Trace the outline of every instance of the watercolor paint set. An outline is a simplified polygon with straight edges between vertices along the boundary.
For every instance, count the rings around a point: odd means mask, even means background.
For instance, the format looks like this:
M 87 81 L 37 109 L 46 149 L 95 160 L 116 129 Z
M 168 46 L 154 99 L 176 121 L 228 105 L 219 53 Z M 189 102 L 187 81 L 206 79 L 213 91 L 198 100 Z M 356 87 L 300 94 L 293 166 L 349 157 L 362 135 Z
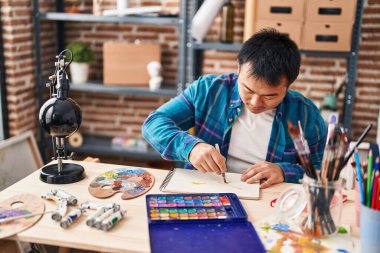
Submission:
M 165 221 L 188 220 L 199 220 L 232 219 L 236 220 L 240 219 L 244 220 L 246 218 L 246 214 L 243 208 L 240 204 L 240 202 L 231 202 L 227 195 L 223 195 L 219 196 L 218 194 L 204 195 L 196 194 L 194 195 L 150 195 L 147 199 L 147 206 L 149 207 L 149 211 L 148 215 L 151 222 L 167 220 Z
M 215 247 L 219 247 L 226 252 L 242 252 L 244 251 L 265 252 L 264 247 L 251 223 L 247 220 L 247 214 L 244 209 L 236 194 L 230 193 L 203 193 L 201 194 L 164 194 L 146 195 L 146 200 L 150 239 L 151 249 L 152 253 L 167 252 L 206 252 L 215 251 Z

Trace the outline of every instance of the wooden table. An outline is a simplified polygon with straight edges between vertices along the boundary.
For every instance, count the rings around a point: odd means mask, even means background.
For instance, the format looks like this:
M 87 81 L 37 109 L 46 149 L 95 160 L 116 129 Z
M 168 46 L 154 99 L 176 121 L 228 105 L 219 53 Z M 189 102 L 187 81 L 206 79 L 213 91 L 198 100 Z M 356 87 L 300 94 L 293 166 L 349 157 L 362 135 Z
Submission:
M 90 228 L 85 223 L 85 217 L 81 217 L 78 221 L 65 230 L 60 227 L 58 223 L 54 222 L 49 215 L 45 215 L 32 227 L 8 239 L 66 247 L 84 249 L 103 252 L 150 252 L 148 226 L 145 200 L 144 196 L 129 200 L 121 200 L 121 194 L 117 194 L 103 201 L 112 201 L 120 204 L 122 209 L 127 209 L 126 219 L 119 223 L 110 232 L 105 232 Z M 75 162 L 84 166 L 86 174 L 86 178 L 80 182 L 64 185 L 53 185 L 44 183 L 39 180 L 39 171 L 34 172 L 25 178 L 6 189 L 0 192 L 0 201 L 17 194 L 26 193 L 34 194 L 39 196 L 49 191 L 54 188 L 60 188 L 72 194 L 77 197 L 80 203 L 87 201 L 98 201 L 100 200 L 91 196 L 87 189 L 90 182 L 97 176 L 103 172 L 125 166 L 97 163 Z M 262 191 L 262 195 L 260 200 L 241 200 L 248 214 L 250 221 L 254 223 L 274 213 L 274 208 L 270 207 L 270 201 L 279 196 L 280 192 L 292 184 L 283 183 L 269 188 Z M 353 197 L 353 191 L 348 191 L 348 200 L 344 205 L 342 224 L 350 224 L 353 231 L 353 236 L 358 237 L 359 235 L 358 230 L 354 224 L 355 216 L 355 211 Z M 156 181 L 153 187 L 148 193 L 160 193 L 158 188 L 166 175 L 168 171 L 153 169 L 146 169 L 155 176 Z M 55 206 L 54 202 L 49 201 L 45 201 L 46 206 L 46 210 L 54 210 Z

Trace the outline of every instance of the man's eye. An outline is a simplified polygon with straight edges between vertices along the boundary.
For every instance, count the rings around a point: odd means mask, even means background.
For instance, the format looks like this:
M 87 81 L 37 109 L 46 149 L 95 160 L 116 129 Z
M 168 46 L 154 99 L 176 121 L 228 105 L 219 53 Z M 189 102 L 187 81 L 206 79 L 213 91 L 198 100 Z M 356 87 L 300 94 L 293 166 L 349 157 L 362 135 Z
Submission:
M 275 98 L 275 96 L 267 96 L 263 98 L 265 98 L 265 100 L 271 100 Z

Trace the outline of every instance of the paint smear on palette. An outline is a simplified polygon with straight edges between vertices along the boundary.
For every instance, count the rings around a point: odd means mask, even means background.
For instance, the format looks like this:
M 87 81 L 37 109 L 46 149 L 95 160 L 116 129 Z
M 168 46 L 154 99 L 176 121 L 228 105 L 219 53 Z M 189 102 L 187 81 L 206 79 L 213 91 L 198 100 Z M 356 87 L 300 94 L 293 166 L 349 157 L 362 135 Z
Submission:
M 101 198 L 106 198 L 110 197 L 116 193 L 121 192 L 123 193 L 121 197 L 123 199 L 129 199 L 134 198 L 141 195 L 145 193 L 153 186 L 154 182 L 154 178 L 152 174 L 143 169 L 135 168 L 121 168 L 106 172 L 102 174 L 97 177 L 90 183 L 89 187 L 89 191 L 94 197 Z
M 333 238 L 329 239 L 322 239 L 320 240 L 312 239 L 306 236 L 301 232 L 297 231 L 286 225 L 282 224 L 278 224 L 270 225 L 266 223 L 261 225 L 258 231 L 267 251 L 272 253 L 305 252 L 318 252 L 322 253 L 341 252 L 350 252 L 354 247 L 353 243 L 349 235 L 338 235 Z M 347 249 L 343 249 L 343 247 L 347 247 Z
M 278 229 L 283 226 L 279 224 L 275 224 L 277 225 L 269 226 L 270 225 L 260 227 L 263 242 L 267 251 L 274 253 L 278 253 L 282 252 L 286 253 L 295 252 L 316 252 L 325 253 L 330 252 L 330 249 L 326 247 L 319 242 L 310 239 L 302 235 L 297 232 L 287 229 Z
M 193 185 L 200 185 L 205 184 L 207 183 L 199 182 L 192 182 Z
M 17 210 L 13 209 L 9 210 L 5 209 L 0 209 L 0 220 L 4 219 L 18 216 L 23 215 L 29 214 L 31 213 L 30 210 L 23 209 L 21 210 Z

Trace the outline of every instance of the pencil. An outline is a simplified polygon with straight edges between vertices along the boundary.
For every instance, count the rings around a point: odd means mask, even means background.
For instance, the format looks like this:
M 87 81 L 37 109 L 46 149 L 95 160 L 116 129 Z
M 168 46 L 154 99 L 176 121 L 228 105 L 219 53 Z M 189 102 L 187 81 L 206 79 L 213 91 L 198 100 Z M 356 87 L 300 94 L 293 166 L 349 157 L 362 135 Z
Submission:
M 223 173 L 222 172 L 223 182 L 227 184 L 226 177 L 225 173 Z M 215 146 L 216 150 L 220 153 L 220 149 L 218 144 L 216 142 Z
M 366 187 L 367 196 L 366 203 L 368 207 L 371 207 L 371 188 L 372 190 L 371 184 L 373 183 L 372 178 L 372 174 L 373 156 L 371 148 L 369 151 L 368 159 L 367 176 L 367 189 Z
M 377 201 L 376 208 L 374 209 L 379 210 L 380 210 L 380 177 L 379 175 L 378 182 L 377 194 L 376 201 Z
M 355 154 L 354 152 L 355 158 L 356 168 L 358 180 L 360 196 L 361 198 L 361 203 L 364 204 L 364 197 L 363 182 L 362 175 L 361 171 L 360 164 L 359 152 L 357 148 L 355 148 Z
M 372 185 L 372 192 L 371 203 L 370 207 L 373 209 L 375 209 L 376 205 L 376 198 L 378 197 L 377 194 L 378 190 L 377 189 L 379 186 L 378 187 L 379 172 L 376 172 Z

